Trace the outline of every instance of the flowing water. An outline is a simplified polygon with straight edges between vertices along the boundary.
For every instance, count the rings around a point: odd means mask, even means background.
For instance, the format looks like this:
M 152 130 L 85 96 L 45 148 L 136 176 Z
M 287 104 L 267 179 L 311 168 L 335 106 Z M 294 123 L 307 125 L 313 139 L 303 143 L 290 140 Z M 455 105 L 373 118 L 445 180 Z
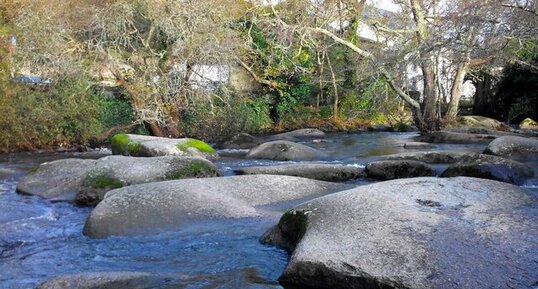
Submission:
M 141 237 L 111 237 L 104 239 L 90 239 L 81 234 L 82 228 L 91 209 L 77 207 L 67 203 L 55 203 L 37 197 L 20 195 L 15 192 L 17 181 L 40 163 L 56 159 L 72 157 L 96 158 L 106 155 L 108 150 L 98 152 L 75 154 L 71 153 L 57 154 L 22 154 L 0 155 L 0 288 L 32 288 L 44 281 L 57 276 L 73 273 L 107 271 L 138 271 L 162 273 L 177 273 L 185 278 L 185 288 L 281 288 L 277 281 L 287 262 L 288 254 L 280 249 L 260 244 L 258 239 L 264 232 L 278 221 L 278 216 L 262 218 L 200 223 L 171 232 Z M 403 143 L 413 140 L 415 133 L 361 133 L 357 134 L 333 134 L 321 140 L 308 140 L 303 142 L 326 152 L 332 157 L 325 162 L 353 165 L 362 165 L 383 155 L 404 152 Z M 221 158 L 216 163 L 226 175 L 233 175 L 233 169 L 246 166 L 276 164 L 281 162 L 262 160 L 248 160 L 237 158 Z M 464 151 L 478 152 L 484 150 L 484 145 L 443 145 L 433 146 L 437 150 Z M 538 182 L 533 178 L 526 186 L 536 191 Z M 357 185 L 371 183 L 371 180 L 354 180 Z M 537 171 L 538 163 L 528 163 Z

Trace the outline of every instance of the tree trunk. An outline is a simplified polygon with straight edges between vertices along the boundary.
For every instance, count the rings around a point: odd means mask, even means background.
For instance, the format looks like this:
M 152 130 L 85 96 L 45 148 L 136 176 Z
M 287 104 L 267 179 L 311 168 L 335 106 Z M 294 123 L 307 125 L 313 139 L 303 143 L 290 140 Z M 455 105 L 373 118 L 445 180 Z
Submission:
M 425 59 L 430 56 L 423 56 L 422 59 L 422 65 L 421 65 L 423 76 L 424 85 L 422 107 L 422 111 L 423 127 L 418 127 L 423 131 L 430 131 L 439 129 L 439 119 L 437 113 L 437 103 L 438 98 L 437 93 L 436 78 L 436 74 L 433 67 L 432 61 L 429 59 Z
M 466 63 L 459 63 L 457 67 L 456 73 L 453 84 L 452 84 L 450 100 L 449 106 L 445 118 L 448 121 L 453 121 L 457 118 L 460 97 L 461 97 L 463 81 L 466 73 L 467 67 Z

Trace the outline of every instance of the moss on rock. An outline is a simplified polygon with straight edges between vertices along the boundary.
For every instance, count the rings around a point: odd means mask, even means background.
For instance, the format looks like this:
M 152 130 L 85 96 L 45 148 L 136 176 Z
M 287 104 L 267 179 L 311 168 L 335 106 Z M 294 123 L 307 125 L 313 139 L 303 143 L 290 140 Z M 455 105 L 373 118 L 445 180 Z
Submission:
M 215 168 L 209 165 L 203 160 L 193 160 L 171 172 L 165 177 L 168 179 L 178 179 L 192 177 L 200 178 L 202 177 L 206 177 L 221 176 L 220 172 Z
M 288 238 L 290 242 L 294 244 L 298 242 L 305 234 L 308 223 L 308 218 L 312 211 L 302 210 L 298 210 L 292 209 L 285 212 L 282 216 L 279 222 L 278 226 L 283 234 Z
M 129 136 L 126 134 L 117 134 L 112 138 L 111 142 L 112 150 L 113 154 L 132 155 L 136 156 L 137 155 L 138 155 L 142 148 L 142 146 L 139 142 L 130 141 Z
M 124 183 L 120 180 L 116 178 L 112 177 L 111 177 L 105 172 L 101 173 L 98 173 L 94 174 L 90 173 L 84 180 L 83 182 L 83 186 L 98 189 L 113 189 L 120 188 L 124 186 Z
M 181 143 L 176 145 L 176 147 L 180 150 L 184 152 L 188 150 L 190 148 L 194 148 L 201 152 L 210 153 L 214 153 L 215 151 L 211 146 L 204 142 L 200 140 L 190 138 L 185 141 Z

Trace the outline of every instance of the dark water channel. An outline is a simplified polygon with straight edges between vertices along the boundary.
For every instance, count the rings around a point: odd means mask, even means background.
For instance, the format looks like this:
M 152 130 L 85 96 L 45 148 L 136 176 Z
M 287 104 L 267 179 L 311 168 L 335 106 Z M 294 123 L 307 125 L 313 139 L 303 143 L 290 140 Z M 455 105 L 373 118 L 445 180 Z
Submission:
M 0 288 L 32 288 L 44 281 L 57 276 L 73 273 L 107 271 L 137 271 L 180 274 L 185 280 L 185 288 L 281 288 L 276 281 L 287 263 L 288 254 L 282 250 L 260 244 L 258 240 L 265 230 L 277 222 L 278 216 L 261 219 L 249 219 L 201 223 L 175 231 L 141 237 L 111 237 L 104 239 L 91 239 L 82 235 L 83 224 L 91 209 L 77 207 L 67 203 L 55 203 L 36 197 L 15 194 L 16 181 L 41 162 L 70 157 L 99 157 L 110 153 L 106 150 L 101 152 L 74 154 L 24 154 L 0 155 Z M 359 134 L 333 134 L 322 140 L 309 140 L 304 143 L 327 152 L 331 157 L 327 162 L 361 165 L 385 155 L 404 152 L 403 145 L 414 137 L 415 133 L 363 133 Z M 265 165 L 279 163 L 265 160 L 248 160 L 222 157 L 217 163 L 226 175 L 232 175 L 235 168 L 256 165 Z M 432 149 L 456 151 L 482 151 L 485 145 L 437 145 Z M 535 190 L 537 181 L 531 179 L 526 186 Z M 355 184 L 368 184 L 372 180 L 355 180 Z M 538 167 L 536 162 L 531 164 L 536 171 Z

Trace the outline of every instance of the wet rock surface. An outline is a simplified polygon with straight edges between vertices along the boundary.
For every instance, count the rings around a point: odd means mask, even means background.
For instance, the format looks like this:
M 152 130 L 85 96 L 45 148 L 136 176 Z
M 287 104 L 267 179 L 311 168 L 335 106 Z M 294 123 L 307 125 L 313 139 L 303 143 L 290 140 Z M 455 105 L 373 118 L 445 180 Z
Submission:
M 477 134 L 456 132 L 446 131 L 433 131 L 415 138 L 415 140 L 419 142 L 440 143 L 465 144 L 487 144 L 496 138 L 497 136 L 489 134 Z
M 443 163 L 454 163 L 459 161 L 471 153 L 463 152 L 437 151 L 429 151 L 427 152 L 420 152 L 406 153 L 390 155 L 386 156 L 385 159 L 390 160 L 413 160 L 423 162 L 430 164 Z
M 464 176 L 482 178 L 500 181 L 520 185 L 527 179 L 533 176 L 534 174 L 533 170 L 526 165 L 516 161 L 495 156 L 482 154 L 469 154 L 458 162 L 448 167 L 441 175 L 441 177 L 447 177 Z
M 266 159 L 284 161 L 310 161 L 323 159 L 328 157 L 325 153 L 311 147 L 298 143 L 287 141 L 270 141 L 254 148 L 248 153 L 246 157 L 252 159 Z
M 302 163 L 300 164 L 291 164 L 271 166 L 261 166 L 240 168 L 235 170 L 235 173 L 241 175 L 255 175 L 259 174 L 282 175 L 294 176 L 325 181 L 340 182 L 360 178 L 365 178 L 366 174 L 363 168 L 355 166 L 332 164 L 308 163 Z
M 509 136 L 505 136 L 497 139 L 491 142 L 487 147 L 484 152 L 489 154 L 511 158 L 518 160 L 538 160 L 538 139 L 534 138 L 517 137 Z
M 86 222 L 84 229 L 84 234 L 93 237 L 104 237 L 112 235 L 125 235 L 140 234 L 170 229 L 178 229 L 184 224 L 202 220 L 254 217 L 263 215 L 264 211 L 259 209 L 258 206 L 315 197 L 351 188 L 351 185 L 339 184 L 288 176 L 264 175 L 248 175 L 216 178 L 198 179 L 187 179 L 130 186 L 108 192 L 105 197 L 92 212 Z
M 409 142 L 404 144 L 404 148 L 409 149 L 428 149 L 432 148 L 432 144 L 431 143 L 421 142 Z
M 309 201 L 284 214 L 279 223 L 262 237 L 262 241 L 285 247 L 293 251 L 287 267 L 279 279 L 283 284 L 329 288 L 494 288 L 534 288 L 538 279 L 536 268 L 538 257 L 538 203 L 536 195 L 518 187 L 495 181 L 463 177 L 445 179 L 433 178 L 418 178 L 388 181 L 337 193 Z
M 423 176 L 435 176 L 436 174 L 434 169 L 427 164 L 422 162 L 411 160 L 383 160 L 369 163 L 366 166 L 366 174 L 371 178 L 382 180 L 389 180 L 401 178 L 407 178 Z
M 153 289 L 157 288 L 162 289 L 183 288 L 184 285 L 179 283 L 177 276 L 170 274 L 158 274 L 143 272 L 94 272 L 90 273 L 85 273 L 62 276 L 54 278 L 40 285 L 37 289 Z

